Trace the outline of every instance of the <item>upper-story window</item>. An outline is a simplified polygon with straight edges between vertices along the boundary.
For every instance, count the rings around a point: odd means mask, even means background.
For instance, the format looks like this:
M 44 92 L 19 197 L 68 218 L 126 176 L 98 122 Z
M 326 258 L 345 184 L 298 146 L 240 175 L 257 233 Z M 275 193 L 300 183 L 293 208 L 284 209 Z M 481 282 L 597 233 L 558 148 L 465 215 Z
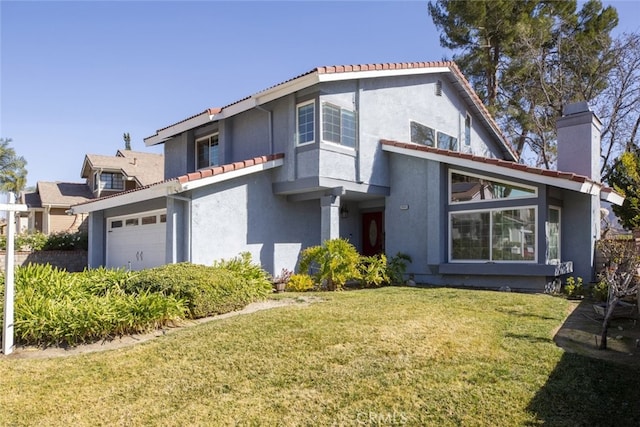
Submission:
M 497 199 L 531 198 L 537 196 L 537 188 L 499 180 L 478 175 L 451 171 L 450 174 L 450 203 L 493 201 Z
M 470 115 L 466 114 L 465 121 L 464 145 L 469 146 L 471 145 L 471 127 L 472 119 Z
M 322 108 L 322 137 L 323 141 L 335 143 L 354 148 L 356 141 L 356 120 L 354 112 L 328 103 L 323 103 Z
M 443 132 L 437 131 L 433 128 L 414 121 L 410 121 L 411 142 L 453 151 L 458 151 L 458 139 Z
M 102 189 L 111 190 L 124 190 L 124 181 L 122 173 L 100 172 L 102 173 L 96 172 L 94 175 L 94 191 L 98 191 L 98 188 Z
M 455 137 L 449 135 L 442 132 L 438 132 L 437 135 L 438 144 L 438 148 L 454 151 L 458 151 L 458 139 Z
M 219 163 L 219 156 L 218 133 L 216 133 L 208 136 L 196 139 L 196 169 L 200 169 L 220 164 Z
M 305 102 L 297 105 L 296 124 L 297 128 L 298 144 L 302 144 L 313 143 L 315 139 L 315 101 L 311 101 Z
M 410 121 L 411 138 L 411 142 L 425 145 L 433 147 L 435 146 L 435 131 L 434 129 L 414 121 Z

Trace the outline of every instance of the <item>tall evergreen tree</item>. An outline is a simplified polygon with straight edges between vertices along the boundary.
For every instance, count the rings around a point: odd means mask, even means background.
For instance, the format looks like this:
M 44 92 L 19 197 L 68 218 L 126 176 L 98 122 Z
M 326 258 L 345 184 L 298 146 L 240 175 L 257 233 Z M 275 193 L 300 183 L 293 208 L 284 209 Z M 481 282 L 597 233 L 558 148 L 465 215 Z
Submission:
M 131 140 L 130 135 L 128 132 L 123 134 L 123 138 L 125 143 L 125 150 L 131 150 Z
M 453 57 L 505 132 L 515 143 L 517 153 L 522 155 L 527 147 L 534 156 L 533 163 L 550 168 L 555 160 L 555 120 L 561 115 L 564 104 L 579 101 L 590 101 L 606 88 L 608 74 L 613 66 L 610 31 L 617 25 L 617 13 L 613 7 L 603 8 L 599 0 L 588 0 L 578 12 L 576 0 L 553 1 L 549 0 L 482 0 L 466 2 L 451 0 L 439 0 L 429 3 L 429 11 L 435 24 L 441 31 L 441 45 L 456 50 Z

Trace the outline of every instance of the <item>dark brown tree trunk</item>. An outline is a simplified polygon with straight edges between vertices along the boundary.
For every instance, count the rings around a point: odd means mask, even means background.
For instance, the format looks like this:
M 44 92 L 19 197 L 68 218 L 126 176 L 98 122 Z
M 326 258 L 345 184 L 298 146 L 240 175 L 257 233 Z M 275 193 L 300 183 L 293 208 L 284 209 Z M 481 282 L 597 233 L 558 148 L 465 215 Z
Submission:
M 616 306 L 619 300 L 619 297 L 613 297 L 609 302 L 606 308 L 605 314 L 603 322 L 600 343 L 598 347 L 601 350 L 607 350 L 607 339 L 608 329 L 611 317 Z

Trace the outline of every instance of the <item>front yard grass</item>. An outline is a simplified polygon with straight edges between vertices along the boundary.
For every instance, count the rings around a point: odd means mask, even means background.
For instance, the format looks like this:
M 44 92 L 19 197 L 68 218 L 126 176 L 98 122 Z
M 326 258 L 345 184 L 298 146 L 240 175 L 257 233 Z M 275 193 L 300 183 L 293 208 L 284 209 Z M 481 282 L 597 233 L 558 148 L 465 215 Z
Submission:
M 439 289 L 389 288 L 318 294 L 325 300 L 307 307 L 291 306 L 228 318 L 191 327 L 133 347 L 104 352 L 53 359 L 18 359 L 0 356 L 0 425 L 417 425 L 513 426 L 528 425 L 640 425 L 640 391 L 637 370 L 564 352 L 553 343 L 553 332 L 567 316 L 568 302 L 548 296 L 438 288 Z

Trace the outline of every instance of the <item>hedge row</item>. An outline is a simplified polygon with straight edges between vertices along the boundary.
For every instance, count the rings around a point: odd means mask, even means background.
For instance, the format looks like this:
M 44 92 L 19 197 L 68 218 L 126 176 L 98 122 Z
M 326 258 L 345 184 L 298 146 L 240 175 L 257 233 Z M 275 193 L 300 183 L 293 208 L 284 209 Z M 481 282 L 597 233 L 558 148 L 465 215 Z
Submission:
M 164 266 L 139 272 L 131 272 L 124 270 L 95 269 L 73 274 L 47 265 L 30 265 L 17 268 L 15 278 L 14 324 L 17 344 L 47 346 L 52 345 L 71 346 L 155 329 L 186 318 L 190 319 L 228 312 L 241 308 L 251 302 L 263 299 L 273 290 L 268 274 L 259 267 L 251 264 L 250 256 L 244 255 L 239 258 L 218 263 L 214 266 L 206 266 L 184 263 Z M 0 302 L 4 301 L 4 284 L 0 288 Z M 0 326 L 3 318 L 3 303 L 0 303 Z

